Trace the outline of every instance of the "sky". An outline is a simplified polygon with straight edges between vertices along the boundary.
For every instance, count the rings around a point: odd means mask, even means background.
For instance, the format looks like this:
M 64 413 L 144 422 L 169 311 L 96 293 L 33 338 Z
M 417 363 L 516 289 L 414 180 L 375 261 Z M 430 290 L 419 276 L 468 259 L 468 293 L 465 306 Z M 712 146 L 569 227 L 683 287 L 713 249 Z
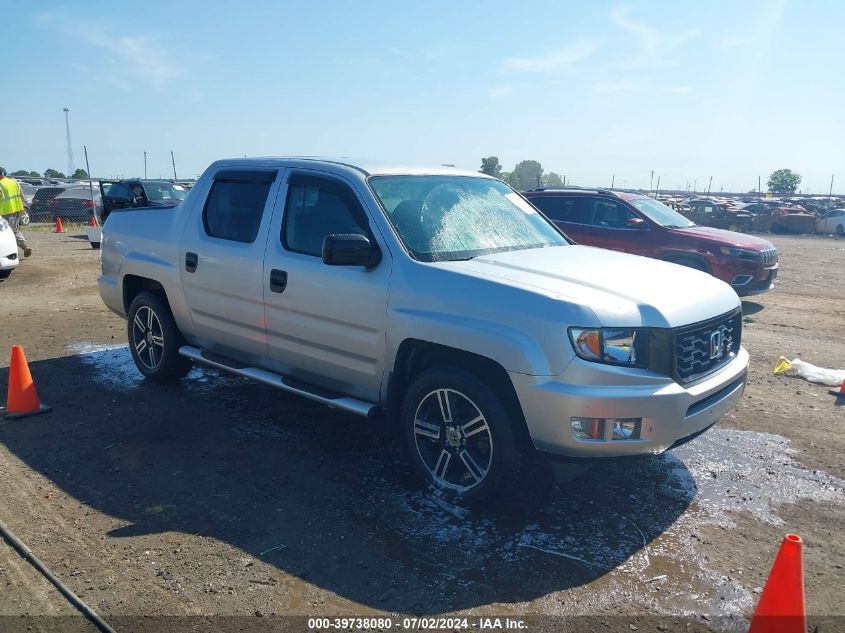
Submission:
M 801 191 L 826 194 L 835 173 L 834 191 L 845 191 L 845 84 L 841 77 L 845 55 L 845 3 L 805 0 L 706 2 L 415 1 L 203 2 L 146 2 L 6 3 L 0 49 L 6 68 L 0 119 L 0 164 L 10 170 L 67 170 L 64 107 L 69 108 L 74 166 L 85 168 L 83 146 L 87 146 L 93 176 L 143 176 L 145 150 L 148 177 L 172 177 L 171 149 L 180 178 L 197 177 L 212 160 L 233 156 L 326 155 L 415 164 L 451 164 L 476 171 L 482 156 L 497 155 L 507 171 L 519 160 L 533 159 L 577 185 L 646 188 L 660 179 L 661 188 L 706 187 L 712 175 L 711 191 L 751 191 L 776 168 L 791 168 L 802 175 Z

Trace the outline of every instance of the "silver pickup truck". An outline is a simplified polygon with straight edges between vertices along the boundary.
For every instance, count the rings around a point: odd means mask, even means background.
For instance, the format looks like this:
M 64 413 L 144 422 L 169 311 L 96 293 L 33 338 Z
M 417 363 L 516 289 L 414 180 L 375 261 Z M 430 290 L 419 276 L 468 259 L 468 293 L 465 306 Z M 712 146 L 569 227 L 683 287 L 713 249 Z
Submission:
M 739 400 L 744 389 L 749 356 L 740 343 L 742 319 L 739 298 L 729 286 L 704 273 L 673 264 L 574 244 L 517 192 L 492 177 L 443 167 L 424 169 L 302 158 L 224 160 L 211 165 L 179 206 L 115 211 L 105 223 L 99 289 L 106 306 L 127 319 L 129 347 L 139 370 L 152 380 L 178 380 L 199 362 L 359 415 L 384 420 L 402 439 L 419 474 L 439 490 L 470 503 L 518 489 L 531 462 L 543 453 L 564 458 L 601 458 L 660 453 L 706 430 Z

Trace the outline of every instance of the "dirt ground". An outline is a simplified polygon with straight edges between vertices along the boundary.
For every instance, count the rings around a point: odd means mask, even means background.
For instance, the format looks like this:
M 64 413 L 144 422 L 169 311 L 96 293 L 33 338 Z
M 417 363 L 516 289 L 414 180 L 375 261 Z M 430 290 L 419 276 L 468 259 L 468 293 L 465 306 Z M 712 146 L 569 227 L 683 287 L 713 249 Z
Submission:
M 215 371 L 195 369 L 180 385 L 162 386 L 141 380 L 125 346 L 125 323 L 104 308 L 95 289 L 100 256 L 79 235 L 32 232 L 34 252 L 0 287 L 0 350 L 23 344 L 42 400 L 55 408 L 49 415 L 0 423 L 0 517 L 58 577 L 120 631 L 306 629 L 309 622 L 280 616 L 394 615 L 397 630 L 403 615 L 460 614 L 472 628 L 483 628 L 479 617 L 525 617 L 534 630 L 745 630 L 781 539 L 789 531 L 803 536 L 807 612 L 817 631 L 845 630 L 845 407 L 821 386 L 770 372 L 780 354 L 830 368 L 845 369 L 845 241 L 818 237 L 772 237 L 782 256 L 776 289 L 744 303 L 744 342 L 753 360 L 745 398 L 718 426 L 691 443 L 657 458 L 595 466 L 555 486 L 538 484 L 536 494 L 515 508 L 472 512 L 446 504 L 417 487 L 402 456 L 364 421 Z M 39 574 L 0 539 L 0 630 L 95 630 Z M 5 390 L 9 354 L 2 350 L 0 385 Z

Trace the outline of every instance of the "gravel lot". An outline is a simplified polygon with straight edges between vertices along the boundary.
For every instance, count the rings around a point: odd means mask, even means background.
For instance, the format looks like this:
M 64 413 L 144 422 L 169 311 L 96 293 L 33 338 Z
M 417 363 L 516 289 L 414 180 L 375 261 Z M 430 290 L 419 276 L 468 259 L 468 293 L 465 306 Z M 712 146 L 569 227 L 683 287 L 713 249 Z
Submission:
M 0 288 L 0 385 L 6 386 L 9 346 L 23 344 L 42 399 L 55 408 L 52 414 L 0 424 L 0 517 L 53 571 L 118 630 L 260 630 L 305 627 L 307 622 L 273 618 L 285 615 L 463 614 L 475 625 L 478 616 L 533 615 L 532 630 L 555 630 L 562 622 L 539 616 L 591 616 L 568 621 L 572 630 L 745 630 L 781 538 L 789 531 L 803 536 L 807 607 L 813 625 L 823 632 L 845 627 L 845 537 L 845 408 L 823 387 L 770 372 L 780 354 L 826 367 L 845 369 L 845 239 L 772 236 L 782 254 L 776 289 L 745 303 L 744 341 L 753 359 L 745 399 L 716 428 L 678 450 L 653 459 L 596 466 L 556 486 L 538 481 L 536 495 L 515 507 L 494 512 L 468 511 L 445 505 L 415 486 L 404 460 L 364 421 L 236 378 L 197 368 L 180 386 L 162 386 L 142 381 L 125 346 L 125 323 L 104 308 L 95 289 L 100 254 L 78 235 L 30 233 L 35 252 Z M 0 630 L 94 630 L 30 567 L 0 540 Z M 141 615 L 177 617 L 169 621 L 137 619 Z

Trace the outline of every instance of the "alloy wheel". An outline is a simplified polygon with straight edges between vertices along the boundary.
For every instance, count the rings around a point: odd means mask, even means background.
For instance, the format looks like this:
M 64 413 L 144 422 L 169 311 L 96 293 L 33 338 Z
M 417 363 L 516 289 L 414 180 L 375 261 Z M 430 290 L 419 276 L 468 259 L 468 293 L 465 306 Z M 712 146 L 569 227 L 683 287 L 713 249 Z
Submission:
M 133 321 L 133 345 L 137 356 L 141 363 L 149 370 L 155 370 L 162 361 L 165 344 L 161 323 L 158 317 L 152 309 L 146 306 L 141 306 L 135 313 Z
M 490 471 L 493 455 L 493 438 L 485 416 L 476 404 L 466 394 L 450 389 L 438 389 L 429 393 L 420 402 L 414 415 L 414 441 L 419 457 L 437 486 L 459 493 L 464 493 L 481 484 Z

